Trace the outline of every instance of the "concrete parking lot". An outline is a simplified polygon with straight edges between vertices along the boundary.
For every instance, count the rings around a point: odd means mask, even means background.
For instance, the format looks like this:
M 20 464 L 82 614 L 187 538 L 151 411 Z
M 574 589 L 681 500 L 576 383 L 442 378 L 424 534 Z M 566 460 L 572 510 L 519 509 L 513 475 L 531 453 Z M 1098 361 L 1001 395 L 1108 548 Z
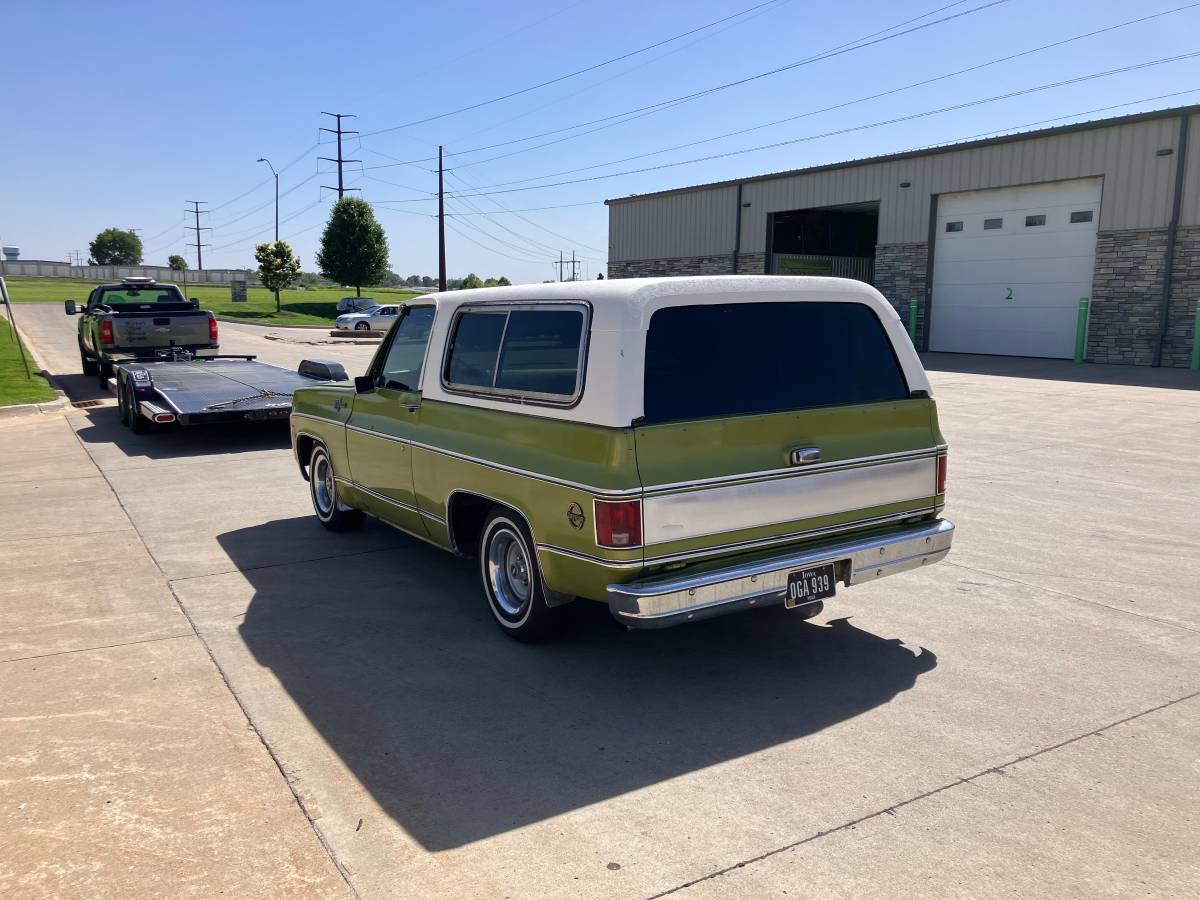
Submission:
M 775 608 L 659 632 L 624 633 L 599 606 L 575 604 L 566 638 L 553 646 L 518 646 L 492 625 L 472 565 L 373 522 L 358 534 L 332 535 L 317 525 L 282 430 L 129 434 L 112 404 L 0 421 L 0 595 L 0 895 L 98 895 L 630 897 L 681 896 L 1200 896 L 1200 379 L 1188 372 L 932 355 L 927 361 L 951 453 L 947 516 L 959 525 L 953 553 L 939 566 L 843 591 L 808 623 Z M 70 321 L 57 306 L 20 305 L 18 325 L 76 401 L 104 397 L 80 372 Z M 333 357 L 360 373 L 373 349 L 264 340 L 264 328 L 222 324 L 222 348 L 290 366 L 304 356 Z

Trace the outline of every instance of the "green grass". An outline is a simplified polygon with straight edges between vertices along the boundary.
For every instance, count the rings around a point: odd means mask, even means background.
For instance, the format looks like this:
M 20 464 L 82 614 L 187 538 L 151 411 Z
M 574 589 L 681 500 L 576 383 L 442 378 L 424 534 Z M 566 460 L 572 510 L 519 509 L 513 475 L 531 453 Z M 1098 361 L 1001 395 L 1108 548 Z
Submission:
M 278 325 L 333 325 L 337 299 L 354 294 L 353 289 L 340 288 L 289 289 L 281 292 L 281 310 L 276 313 L 273 293 L 261 287 L 248 287 L 246 302 L 232 302 L 229 284 L 193 283 L 179 285 L 187 297 L 197 299 L 203 308 L 212 310 L 220 319 Z M 96 283 L 47 277 L 6 278 L 10 299 L 14 302 L 61 302 L 67 298 L 82 304 Z M 388 303 L 399 302 L 416 295 L 412 291 L 390 288 L 363 289 L 363 295 Z
M 26 352 L 31 375 L 27 378 L 18 347 L 8 320 L 0 318 L 0 406 L 46 402 L 56 399 L 56 394 L 45 379 L 37 372 L 37 368 Z

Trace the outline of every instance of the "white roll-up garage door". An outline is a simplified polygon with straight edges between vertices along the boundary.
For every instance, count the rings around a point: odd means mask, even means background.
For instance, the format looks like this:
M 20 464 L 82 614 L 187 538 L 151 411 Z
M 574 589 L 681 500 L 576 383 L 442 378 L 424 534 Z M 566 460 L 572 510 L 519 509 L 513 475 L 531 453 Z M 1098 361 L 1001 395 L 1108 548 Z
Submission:
M 940 195 L 938 199 L 933 279 L 930 349 L 939 351 L 1064 358 L 1073 357 L 1079 298 L 1090 296 L 1103 179 L 1086 179 Z

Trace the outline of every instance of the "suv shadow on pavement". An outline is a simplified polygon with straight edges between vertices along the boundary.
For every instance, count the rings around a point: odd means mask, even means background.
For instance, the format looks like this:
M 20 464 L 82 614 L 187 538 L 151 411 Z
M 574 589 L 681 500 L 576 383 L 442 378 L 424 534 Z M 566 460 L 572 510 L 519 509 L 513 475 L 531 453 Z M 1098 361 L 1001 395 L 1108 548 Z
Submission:
M 217 539 L 255 591 L 238 631 L 257 662 L 270 669 L 316 730 L 387 813 L 429 851 L 453 848 L 820 731 L 886 703 L 936 666 L 936 655 L 856 627 L 846 618 L 813 624 L 776 607 L 658 631 L 625 632 L 601 605 L 582 600 L 570 605 L 566 632 L 557 644 L 520 645 L 499 632 L 485 606 L 474 560 L 463 560 L 409 538 L 396 548 L 330 558 L 330 544 L 314 519 L 308 563 L 261 567 L 240 549 L 261 545 L 273 529 L 302 534 L 301 522 L 289 518 L 223 534 Z M 286 749 L 273 740 L 287 767 Z

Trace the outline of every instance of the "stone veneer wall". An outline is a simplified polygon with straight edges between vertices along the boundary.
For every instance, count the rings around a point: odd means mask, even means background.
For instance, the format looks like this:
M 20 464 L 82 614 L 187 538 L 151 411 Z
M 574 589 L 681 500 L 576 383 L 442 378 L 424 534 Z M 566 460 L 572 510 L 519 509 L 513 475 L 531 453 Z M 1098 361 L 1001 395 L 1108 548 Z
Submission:
M 928 242 L 905 243 L 877 245 L 875 253 L 874 286 L 888 299 L 907 326 L 911 299 L 918 300 L 916 347 L 921 348 L 925 344 L 927 332 L 927 311 L 926 294 L 927 282 Z
M 1167 239 L 1167 229 L 1140 229 L 1104 232 L 1098 234 L 1085 359 L 1091 362 L 1142 365 L 1151 365 L 1158 332 Z M 1175 259 L 1172 273 L 1166 337 L 1163 344 L 1162 365 L 1179 367 L 1190 365 L 1196 297 L 1200 296 L 1200 226 L 1178 229 Z
M 704 256 L 626 261 L 608 261 L 608 276 L 614 278 L 731 274 L 733 265 L 732 254 L 722 254 Z

